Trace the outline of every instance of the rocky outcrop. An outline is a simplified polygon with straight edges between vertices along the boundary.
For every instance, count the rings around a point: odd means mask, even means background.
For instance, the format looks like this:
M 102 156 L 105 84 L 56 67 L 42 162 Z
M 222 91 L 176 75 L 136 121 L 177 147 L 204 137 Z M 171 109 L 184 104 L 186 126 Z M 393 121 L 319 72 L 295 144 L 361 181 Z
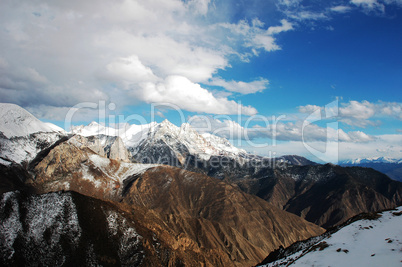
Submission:
M 121 160 L 126 162 L 130 162 L 130 154 L 120 137 L 116 136 L 99 135 L 86 137 L 78 135 L 74 135 L 70 140 L 70 142 L 77 146 L 83 148 L 85 147 L 90 149 L 101 156 L 117 160 Z

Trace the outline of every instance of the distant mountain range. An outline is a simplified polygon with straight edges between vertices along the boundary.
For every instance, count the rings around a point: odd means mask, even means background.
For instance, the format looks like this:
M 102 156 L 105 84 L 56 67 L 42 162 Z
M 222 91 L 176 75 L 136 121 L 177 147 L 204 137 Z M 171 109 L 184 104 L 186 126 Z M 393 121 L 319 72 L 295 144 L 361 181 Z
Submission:
M 386 157 L 374 157 L 370 158 L 359 158 L 351 160 L 342 161 L 341 164 L 351 164 L 355 165 L 362 164 L 381 163 L 389 163 L 402 164 L 402 159 L 398 159 Z
M 387 175 L 391 178 L 398 181 L 402 181 L 402 159 L 397 159 L 385 157 L 375 157 L 373 158 L 360 158 L 351 160 L 347 160 L 339 163 L 342 166 L 357 166 L 369 168 L 372 168 L 383 173 Z
M 340 225 L 357 214 L 393 208 L 402 204 L 402 183 L 390 179 L 385 175 L 370 168 L 352 167 L 346 168 L 330 164 L 320 165 L 296 155 L 268 158 L 250 154 L 234 146 L 224 138 L 209 134 L 200 134 L 187 124 L 178 127 L 167 121 L 142 125 L 125 125 L 118 129 L 108 128 L 94 122 L 86 126 L 77 126 L 69 134 L 57 127 L 40 121 L 19 106 L 0 103 L 0 111 L 4 118 L 0 123 L 0 256 L 3 265 L 25 265 L 29 263 L 40 265 L 77 264 L 97 265 L 190 266 L 200 265 L 223 266 L 251 266 L 260 262 L 275 249 L 324 233 L 324 229 Z

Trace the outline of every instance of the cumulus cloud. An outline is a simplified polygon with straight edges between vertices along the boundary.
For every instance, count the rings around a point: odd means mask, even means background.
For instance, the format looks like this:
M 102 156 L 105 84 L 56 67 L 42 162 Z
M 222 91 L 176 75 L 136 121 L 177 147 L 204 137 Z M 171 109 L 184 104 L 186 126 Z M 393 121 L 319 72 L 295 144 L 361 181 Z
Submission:
M 187 2 L 187 5 L 197 13 L 202 14 L 200 15 L 205 15 L 207 14 L 209 5 L 211 1 L 209 0 L 191 0 Z
M 155 76 L 150 68 L 143 65 L 142 63 L 136 55 L 133 55 L 126 58 L 120 58 L 110 63 L 106 67 L 107 71 L 111 74 L 112 78 L 122 80 L 128 83 L 134 83 L 151 81 L 156 81 L 158 78 Z
M 194 112 L 201 112 L 213 114 L 235 114 L 240 113 L 246 115 L 253 115 L 257 113 L 256 109 L 250 106 L 244 106 L 224 97 L 216 97 L 209 91 L 198 84 L 183 76 L 177 75 L 171 75 L 163 79 L 156 76 L 149 67 L 145 67 L 136 55 L 125 58 L 120 58 L 107 65 L 107 74 L 104 74 L 114 83 L 125 89 L 129 95 L 132 95 L 135 99 L 143 101 L 147 103 L 169 103 L 178 107 L 178 108 Z
M 240 109 L 246 114 L 253 114 L 257 111 L 252 107 L 238 105 L 233 101 L 198 85 L 213 80 L 219 80 L 216 85 L 226 90 L 243 94 L 263 91 L 269 83 L 263 78 L 251 82 L 235 81 L 226 81 L 216 76 L 218 71 L 230 67 L 229 61 L 236 55 L 245 60 L 262 51 L 272 51 L 281 48 L 276 42 L 276 36 L 282 32 L 291 30 L 293 25 L 284 19 L 270 27 L 257 19 L 250 25 L 244 21 L 227 23 L 228 28 L 222 27 L 230 16 L 211 19 L 208 15 L 214 4 L 209 0 L 192 0 L 188 1 L 170 0 L 139 1 L 133 0 L 102 2 L 92 0 L 83 2 L 71 1 L 37 1 L 20 3 L 16 9 L 14 1 L 5 0 L 0 11 L 0 96 L 1 100 L 19 104 L 27 108 L 49 110 L 48 116 L 56 109 L 59 113 L 80 102 L 87 101 L 95 102 L 102 100 L 115 102 L 119 108 L 140 102 L 160 101 L 177 103 L 179 99 L 195 100 L 190 97 L 191 91 L 203 101 L 204 106 L 193 103 L 182 103 L 182 107 L 192 111 L 223 114 L 230 113 Z M 175 99 L 166 92 L 185 92 L 184 96 Z M 152 94 L 145 96 L 145 88 L 149 89 Z M 187 85 L 185 91 L 180 85 Z M 40 112 L 45 118 L 46 112 Z
M 244 106 L 226 98 L 217 98 L 210 92 L 199 85 L 182 76 L 168 76 L 162 83 L 147 83 L 142 85 L 140 90 L 135 92 L 136 95 L 148 103 L 168 103 L 173 104 L 182 109 L 195 112 L 201 112 L 213 114 L 235 114 L 240 113 L 246 115 L 253 115 L 257 113 L 256 109 L 250 106 Z

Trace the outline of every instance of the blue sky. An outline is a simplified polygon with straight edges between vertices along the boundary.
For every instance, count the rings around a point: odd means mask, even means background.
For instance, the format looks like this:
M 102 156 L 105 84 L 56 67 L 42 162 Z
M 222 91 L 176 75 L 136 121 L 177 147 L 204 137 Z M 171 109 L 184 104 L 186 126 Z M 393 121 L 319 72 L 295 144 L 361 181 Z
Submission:
M 113 103 L 113 109 L 106 108 L 106 115 L 121 115 L 126 118 L 134 114 L 144 119 L 130 123 L 150 122 L 152 107 L 167 103 L 169 107 L 156 109 L 155 120 L 168 119 L 177 125 L 187 121 L 200 131 L 216 132 L 249 151 L 265 155 L 298 154 L 320 161 L 335 161 L 349 158 L 385 156 L 402 158 L 402 0 L 303 1 L 299 0 L 256 1 L 198 0 L 156 0 L 152 1 L 126 0 L 112 2 L 102 1 L 24 1 L 18 2 L 5 0 L 0 11 L 0 101 L 15 103 L 29 110 L 40 119 L 64 126 L 67 114 L 74 107 L 83 106 L 74 113 L 72 124 L 86 124 L 93 120 L 102 121 L 97 108 L 89 108 L 88 103 L 96 105 Z M 325 115 L 325 106 L 337 100 L 337 115 L 315 121 L 304 128 L 306 119 L 318 109 L 317 115 Z M 254 143 L 268 145 L 258 147 Z M 206 119 L 209 127 L 205 128 Z

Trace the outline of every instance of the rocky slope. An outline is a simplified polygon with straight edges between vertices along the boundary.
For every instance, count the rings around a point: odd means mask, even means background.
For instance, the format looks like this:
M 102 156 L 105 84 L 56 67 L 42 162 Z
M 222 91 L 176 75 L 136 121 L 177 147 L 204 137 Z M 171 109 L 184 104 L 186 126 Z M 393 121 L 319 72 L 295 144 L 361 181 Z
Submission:
M 385 175 L 372 169 L 355 167 L 350 169 L 330 164 L 325 165 L 305 166 L 284 165 L 283 167 L 254 169 L 248 171 L 232 169 L 225 179 L 237 185 L 244 191 L 258 196 L 275 205 L 321 226 L 327 228 L 337 225 L 362 212 L 370 212 L 392 208 L 402 204 L 402 183 L 392 180 Z
M 4 266 L 131 266 L 166 266 L 170 263 L 175 266 L 181 262 L 169 261 L 170 250 L 148 230 L 144 228 L 138 223 L 136 218 L 122 208 L 114 204 L 84 196 L 74 192 L 59 192 L 40 195 L 33 195 L 17 191 L 11 191 L 0 196 L 0 264 Z
M 68 142 L 73 143 L 78 147 L 83 148 L 85 147 L 90 149 L 100 156 L 106 157 L 111 159 L 120 160 L 127 162 L 131 162 L 131 157 L 129 152 L 125 146 L 121 138 L 117 136 L 97 135 L 84 137 L 80 135 L 74 135 Z
M 64 190 L 71 190 L 89 196 L 125 204 L 130 209 L 132 214 L 141 214 L 141 225 L 152 232 L 173 251 L 180 256 L 180 260 L 189 265 L 202 263 L 213 266 L 232 265 L 244 266 L 258 263 L 265 255 L 266 251 L 270 251 L 281 245 L 289 245 L 295 241 L 322 233 L 322 229 L 294 215 L 278 209 L 256 197 L 242 192 L 230 185 L 204 175 L 191 172 L 175 167 L 128 163 L 101 157 L 89 149 L 77 147 L 68 140 L 53 149 L 33 169 L 35 176 L 28 184 L 40 193 Z
M 320 165 L 299 156 L 291 155 L 270 159 L 249 154 L 232 146 L 226 139 L 208 134 L 200 135 L 186 123 L 179 128 L 167 121 L 148 127 L 147 133 L 135 148 L 131 146 L 130 150 L 133 156 L 137 161 L 145 163 L 158 163 L 176 166 L 207 175 L 227 182 L 237 186 L 245 192 L 261 197 L 276 207 L 289 211 L 319 225 L 327 228 L 341 223 L 356 214 L 388 208 L 392 208 L 402 203 L 402 184 L 391 181 L 388 177 L 370 169 L 349 169 L 329 164 Z

